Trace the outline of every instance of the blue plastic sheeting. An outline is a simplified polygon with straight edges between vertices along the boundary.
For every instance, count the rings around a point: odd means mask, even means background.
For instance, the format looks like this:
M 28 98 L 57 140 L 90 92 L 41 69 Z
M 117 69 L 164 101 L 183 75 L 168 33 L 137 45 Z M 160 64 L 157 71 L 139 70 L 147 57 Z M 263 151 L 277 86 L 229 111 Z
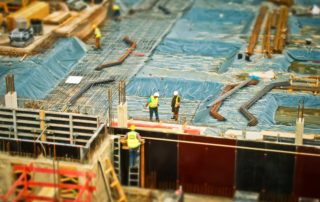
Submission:
M 245 10 L 215 9 L 193 8 L 182 18 L 177 22 L 175 26 L 171 31 L 167 38 L 200 39 L 204 39 L 204 40 L 212 38 L 217 34 L 227 34 L 234 33 L 241 34 L 248 33 L 251 23 L 254 18 L 254 14 L 249 10 Z
M 301 25 L 298 20 L 295 16 L 289 16 L 288 24 L 289 28 L 289 29 L 290 34 L 300 34 L 300 29 Z
M 288 68 L 293 60 L 293 59 L 286 55 L 273 55 L 273 57 L 269 59 L 270 58 L 265 58 L 261 55 L 254 55 L 251 57 L 252 61 L 248 62 L 243 58 L 239 60 L 235 59 L 234 63 L 227 69 L 230 69 L 245 72 L 262 71 L 273 70 L 276 72 L 287 72 Z
M 242 96 L 239 100 L 239 97 L 235 98 L 237 95 L 233 96 L 225 101 L 221 107 L 218 112 L 225 117 L 226 117 L 227 121 L 223 122 L 218 121 L 209 115 L 210 109 L 206 108 L 206 105 L 215 99 L 208 100 L 200 106 L 194 119 L 194 125 L 200 125 L 205 124 L 211 126 L 227 129 L 239 129 L 262 130 L 294 131 L 295 127 L 293 126 L 277 125 L 275 119 L 274 119 L 276 111 L 279 106 L 290 107 L 297 107 L 299 102 L 304 99 L 305 108 L 320 108 L 320 96 L 313 96 L 312 94 L 300 93 L 295 93 L 289 94 L 284 92 L 284 91 L 280 93 L 276 92 L 272 92 L 268 94 L 260 100 L 253 105 L 249 110 L 252 113 L 257 117 L 258 121 L 258 125 L 254 127 L 248 127 L 247 124 L 248 122 L 242 114 L 238 110 L 243 103 L 249 99 L 249 97 L 255 95 L 251 93 L 255 87 L 250 87 L 243 90 L 241 90 L 238 94 L 242 93 L 248 97 Z M 320 133 L 320 127 L 314 127 L 307 125 L 305 127 L 305 133 Z
M 320 17 L 318 16 L 297 16 L 296 18 L 298 19 L 299 23 L 302 27 L 306 26 L 319 27 L 320 23 Z
M 145 77 L 137 77 L 129 83 L 127 87 L 127 95 L 130 96 L 148 97 L 149 96 L 156 92 L 160 92 L 160 97 L 172 97 L 173 92 L 177 89 L 184 100 L 207 100 L 207 99 L 211 100 L 213 96 L 219 94 L 223 85 L 219 83 L 198 81 L 196 80 L 188 80 L 169 78 L 163 77 L 165 78 Z
M 260 3 L 264 1 L 262 0 L 217 0 L 224 3 L 233 3 L 244 4 L 253 5 L 257 5 L 262 4 Z
M 276 125 L 276 122 L 274 118 L 278 107 L 282 106 L 283 107 L 297 107 L 300 101 L 304 100 L 304 104 L 305 108 L 320 108 L 320 96 L 313 96 L 312 94 L 302 93 L 296 93 L 292 94 L 284 93 L 273 93 L 275 92 L 269 94 L 262 99 L 257 102 L 250 110 L 254 114 L 255 114 L 259 121 L 258 127 L 265 129 L 275 129 L 283 131 L 295 131 L 295 126 Z M 305 133 L 320 133 L 320 128 L 318 127 L 314 128 L 306 123 L 305 128 Z
M 121 10 L 125 10 L 129 8 L 131 8 L 138 4 L 140 1 L 141 0 L 115 0 L 115 3 L 119 5 L 121 9 Z
M 135 4 L 141 0 L 121 0 L 121 2 L 125 3 L 127 5 L 131 5 L 131 6 Z
M 295 2 L 294 0 L 295 4 L 299 4 L 305 6 L 310 6 L 314 5 L 314 4 L 319 6 L 320 5 L 320 1 L 318 0 L 295 0 Z
M 7 67 L 0 64 L 0 83 L 5 83 L 5 76 L 10 73 L 15 75 L 15 85 L 16 91 L 19 97 L 23 97 L 33 99 L 43 99 L 58 83 L 61 79 L 65 77 L 72 68 L 84 55 L 86 51 L 85 47 L 81 41 L 75 38 L 69 38 L 67 39 L 61 39 L 55 44 L 53 49 L 44 54 L 33 57 L 27 60 L 20 63 L 15 63 L 15 65 L 11 67 Z M 5 95 L 5 85 L 0 85 L 0 91 L 1 95 Z
M 192 79 L 197 78 L 197 80 L 206 80 L 207 76 L 204 78 L 199 76 L 198 73 L 204 74 L 212 72 L 218 72 L 219 68 L 225 59 L 223 58 L 217 58 L 201 56 L 193 56 L 169 54 L 158 54 L 153 55 L 151 60 L 147 63 L 141 73 L 161 76 L 167 76 L 182 77 L 188 79 L 188 78 Z
M 215 9 L 194 8 L 192 8 L 183 18 L 193 22 L 206 21 L 212 22 L 213 21 L 218 20 L 223 24 L 230 24 L 228 25 L 237 24 L 242 24 L 244 21 L 249 20 L 253 17 L 253 13 L 246 13 L 242 11 L 236 10 Z
M 159 46 L 157 49 L 157 52 L 164 53 L 172 53 L 177 54 L 194 55 L 209 56 L 220 57 L 228 57 L 237 53 L 240 47 L 239 45 L 224 42 L 214 41 L 191 41 L 187 40 L 169 39 L 165 39 Z
M 287 52 L 287 54 L 295 60 L 303 61 L 316 60 L 320 60 L 320 52 L 319 50 L 315 50 L 311 49 L 312 50 L 306 49 L 288 49 Z

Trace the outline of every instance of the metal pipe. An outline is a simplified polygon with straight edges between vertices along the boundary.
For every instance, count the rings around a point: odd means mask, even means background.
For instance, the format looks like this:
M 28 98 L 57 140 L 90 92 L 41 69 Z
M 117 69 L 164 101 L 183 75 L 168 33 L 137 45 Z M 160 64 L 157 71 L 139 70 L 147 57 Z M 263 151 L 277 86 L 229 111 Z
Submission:
M 248 124 L 248 126 L 253 126 L 257 125 L 258 121 L 256 117 L 251 113 L 248 110 L 251 106 L 265 95 L 274 88 L 276 87 L 285 86 L 290 86 L 290 82 L 288 81 L 283 81 L 285 82 L 280 82 L 272 83 L 266 86 L 260 91 L 250 100 L 242 105 L 239 110 L 249 121 Z
M 254 80 L 256 79 L 252 79 L 250 78 L 246 80 L 241 83 L 235 87 L 233 89 L 222 95 L 215 100 L 209 104 L 207 105 L 207 109 L 208 108 L 222 101 L 228 97 L 230 96 L 241 88 L 245 86 L 250 82 L 253 80 Z

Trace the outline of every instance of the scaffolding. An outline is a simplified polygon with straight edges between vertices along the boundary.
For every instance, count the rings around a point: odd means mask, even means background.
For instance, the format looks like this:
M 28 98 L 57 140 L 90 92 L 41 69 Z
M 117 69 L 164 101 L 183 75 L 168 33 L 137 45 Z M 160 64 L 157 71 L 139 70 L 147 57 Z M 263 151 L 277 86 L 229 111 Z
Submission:
M 90 202 L 92 197 L 93 192 L 95 191 L 96 187 L 91 185 L 92 179 L 96 177 L 95 173 L 91 172 L 86 172 L 74 170 L 62 169 L 54 169 L 48 168 L 34 167 L 32 163 L 31 165 L 18 165 L 13 167 L 13 171 L 20 171 L 22 172 L 20 176 L 13 184 L 8 190 L 6 194 L 0 196 L 1 201 L 11 201 L 15 202 L 23 200 L 27 202 L 30 202 L 34 200 L 47 201 L 55 201 L 58 199 L 57 196 L 50 197 L 46 196 L 40 196 L 27 190 L 32 187 L 48 187 L 62 189 L 76 189 L 77 191 L 76 197 L 73 199 L 64 199 L 63 202 Z M 27 175 L 38 173 L 53 175 L 61 175 L 73 177 L 84 177 L 85 179 L 83 184 L 55 183 L 57 182 L 44 182 L 36 181 L 32 178 L 28 179 Z M 24 186 L 20 190 L 16 196 L 14 195 L 15 191 L 19 186 Z

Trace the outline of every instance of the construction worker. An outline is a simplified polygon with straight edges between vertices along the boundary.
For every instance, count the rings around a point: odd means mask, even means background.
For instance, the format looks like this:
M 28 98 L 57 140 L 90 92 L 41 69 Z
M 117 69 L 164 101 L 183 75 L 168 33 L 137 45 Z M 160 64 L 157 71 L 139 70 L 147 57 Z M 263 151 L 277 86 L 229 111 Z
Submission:
M 120 14 L 120 9 L 119 5 L 115 4 L 113 4 L 112 9 L 113 17 L 117 20 L 119 20 L 120 15 L 121 13 Z
M 152 121 L 153 115 L 154 112 L 156 117 L 156 121 L 158 121 L 159 123 L 158 108 L 159 104 L 158 102 L 159 92 L 155 92 L 153 96 L 150 96 L 147 102 L 145 107 L 149 107 L 150 121 Z
M 179 112 L 180 105 L 181 101 L 178 91 L 174 91 L 173 95 L 174 95 L 171 102 L 171 106 L 173 115 L 171 119 L 174 119 L 176 121 L 178 120 Z
M 99 28 L 94 24 L 93 24 L 92 28 L 94 29 L 95 41 L 95 43 L 96 49 L 101 49 L 101 32 Z
M 138 156 L 140 147 L 142 141 L 140 135 L 135 130 L 135 125 L 131 125 L 130 128 L 131 131 L 127 133 L 125 139 L 127 140 L 127 144 L 129 149 L 129 166 L 131 167 L 135 167 L 136 165 L 136 160 Z

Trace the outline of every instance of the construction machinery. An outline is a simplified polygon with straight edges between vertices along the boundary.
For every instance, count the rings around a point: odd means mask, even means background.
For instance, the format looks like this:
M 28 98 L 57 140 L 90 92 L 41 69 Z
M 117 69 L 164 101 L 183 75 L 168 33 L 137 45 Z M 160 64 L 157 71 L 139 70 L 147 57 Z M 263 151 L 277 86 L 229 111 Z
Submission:
M 12 31 L 9 36 L 10 40 L 10 45 L 16 47 L 25 47 L 32 43 L 34 41 L 33 28 L 31 27 L 29 28 L 23 29 L 17 28 Z
M 4 0 L 0 2 L 0 8 L 4 13 L 8 13 L 16 11 L 22 8 L 24 8 L 31 3 L 36 1 L 38 0 Z

